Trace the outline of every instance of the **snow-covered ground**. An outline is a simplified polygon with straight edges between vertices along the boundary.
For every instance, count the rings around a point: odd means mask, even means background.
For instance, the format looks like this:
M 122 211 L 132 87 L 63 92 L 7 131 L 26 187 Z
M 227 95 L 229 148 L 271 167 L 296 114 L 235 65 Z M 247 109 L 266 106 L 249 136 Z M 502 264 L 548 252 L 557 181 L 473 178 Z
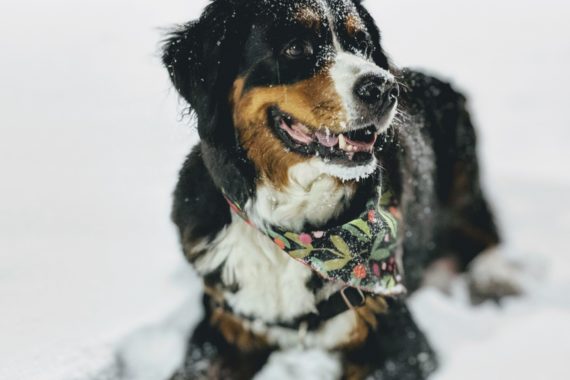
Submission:
M 175 233 L 169 221 L 170 195 L 180 163 L 197 137 L 186 121 L 180 119 L 180 105 L 157 59 L 161 27 L 197 17 L 205 0 L 83 0 L 26 1 L 4 0 L 0 4 L 0 256 L 0 379 L 48 380 L 115 379 L 118 372 L 133 379 L 161 379 L 182 355 L 183 337 L 199 316 L 198 297 L 199 283 L 181 258 Z M 565 360 L 570 352 L 570 257 L 564 240 L 570 231 L 570 178 L 568 144 L 570 140 L 570 113 L 566 106 L 570 84 L 569 2 L 557 0 L 527 0 L 458 2 L 453 0 L 368 0 L 368 4 L 384 32 L 385 46 L 398 64 L 423 68 L 447 77 L 471 95 L 471 107 L 480 130 L 486 185 L 497 209 L 507 241 L 502 252 L 525 267 L 527 296 L 507 301 L 502 309 L 488 303 L 474 308 L 466 303 L 462 280 L 457 281 L 452 298 L 427 288 L 413 297 L 412 306 L 418 320 L 443 356 L 444 364 L 436 379 L 567 379 Z

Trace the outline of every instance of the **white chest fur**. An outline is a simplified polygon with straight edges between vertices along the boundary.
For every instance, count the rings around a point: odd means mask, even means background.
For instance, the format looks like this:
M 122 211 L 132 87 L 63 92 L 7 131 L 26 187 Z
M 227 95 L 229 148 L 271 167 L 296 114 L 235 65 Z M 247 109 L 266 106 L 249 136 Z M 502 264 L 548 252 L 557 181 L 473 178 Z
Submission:
M 197 270 L 207 272 L 218 267 L 223 263 L 222 281 L 226 284 L 236 284 L 240 289 L 234 293 L 227 292 L 224 297 L 233 310 L 240 314 L 259 318 L 267 322 L 275 322 L 281 320 L 287 320 L 314 310 L 315 298 L 311 291 L 305 286 L 311 275 L 311 270 L 290 258 L 273 243 L 270 239 L 235 215 L 232 224 L 221 233 L 207 255 L 196 264 Z
M 223 265 L 222 278 L 225 284 L 236 284 L 239 290 L 233 293 L 228 291 L 224 294 L 226 301 L 236 313 L 256 318 L 263 322 L 289 321 L 299 316 L 316 311 L 316 304 L 338 289 L 332 286 L 327 286 L 317 294 L 306 286 L 312 275 L 311 269 L 292 259 L 266 236 L 234 215 L 232 221 L 207 248 L 209 252 L 194 264 L 201 274 L 208 273 Z M 253 222 L 258 225 L 269 224 L 298 230 L 307 222 L 314 224 L 323 223 L 342 212 L 354 193 L 354 186 L 343 184 L 320 170 L 319 165 L 309 162 L 290 168 L 290 183 L 288 187 L 279 191 L 267 185 L 258 186 L 256 199 L 245 206 Z M 355 316 L 350 311 L 332 319 L 316 333 L 307 334 L 304 344 L 332 348 L 348 336 L 355 323 Z M 263 327 L 256 328 L 266 334 L 270 340 L 283 346 L 292 346 L 299 342 L 297 332 L 276 328 L 264 331 Z
M 330 174 L 336 166 L 324 163 L 321 159 L 316 158 L 289 168 L 289 184 L 285 189 L 278 190 L 269 185 L 258 185 L 256 199 L 246 206 L 249 215 L 257 225 L 270 224 L 294 230 L 300 230 L 306 222 L 315 225 L 322 224 L 339 215 L 346 207 L 354 194 L 354 186 L 348 183 L 344 183 Z M 375 170 L 375 161 L 373 166 Z

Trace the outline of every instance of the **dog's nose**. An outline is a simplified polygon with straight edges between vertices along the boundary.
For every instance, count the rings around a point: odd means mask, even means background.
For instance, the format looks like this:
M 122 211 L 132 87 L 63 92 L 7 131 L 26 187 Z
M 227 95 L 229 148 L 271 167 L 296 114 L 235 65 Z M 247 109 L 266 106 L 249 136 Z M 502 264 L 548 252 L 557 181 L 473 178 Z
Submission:
M 399 89 L 397 83 L 393 80 L 376 75 L 368 75 L 361 78 L 356 82 L 354 90 L 355 94 L 359 100 L 370 106 L 379 107 L 391 104 L 395 102 L 399 95 Z

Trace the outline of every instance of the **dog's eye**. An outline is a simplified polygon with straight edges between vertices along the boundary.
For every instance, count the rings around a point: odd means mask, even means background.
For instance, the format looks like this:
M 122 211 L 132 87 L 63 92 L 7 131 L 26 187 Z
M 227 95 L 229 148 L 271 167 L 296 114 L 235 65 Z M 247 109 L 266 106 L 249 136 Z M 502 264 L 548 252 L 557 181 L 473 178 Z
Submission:
M 311 56 L 313 53 L 313 46 L 308 41 L 300 40 L 294 40 L 287 45 L 283 51 L 284 55 L 292 59 L 298 59 Z

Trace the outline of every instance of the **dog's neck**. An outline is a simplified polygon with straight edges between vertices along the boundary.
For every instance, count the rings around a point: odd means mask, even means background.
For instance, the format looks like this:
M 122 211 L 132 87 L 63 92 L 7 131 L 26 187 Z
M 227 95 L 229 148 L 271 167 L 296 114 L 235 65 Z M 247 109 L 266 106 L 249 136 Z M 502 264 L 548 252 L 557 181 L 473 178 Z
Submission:
M 292 259 L 261 232 L 249 225 L 237 215 L 233 215 L 232 221 L 208 247 L 209 254 L 195 264 L 199 272 L 207 273 L 221 266 L 221 279 L 224 285 L 217 293 L 237 316 L 246 316 L 267 324 L 292 321 L 299 317 L 316 311 L 316 305 L 341 289 L 341 284 L 325 282 L 317 287 L 309 286 L 314 276 L 312 270 Z M 258 185 L 256 197 L 245 205 L 248 215 L 256 226 L 272 225 L 293 230 L 301 230 L 305 225 L 323 226 L 349 209 L 359 188 L 357 182 L 344 182 L 322 171 L 322 166 L 312 160 L 291 168 L 289 172 L 289 184 L 280 189 L 263 182 Z M 307 334 L 307 342 L 316 347 L 333 348 L 344 342 L 356 326 L 357 320 L 353 312 L 346 312 L 326 322 L 321 330 Z M 298 343 L 298 331 L 269 328 L 261 331 L 268 340 L 280 346 L 294 345 Z
M 358 185 L 355 181 L 343 181 L 323 171 L 321 159 L 316 158 L 289 168 L 289 180 L 287 186 L 280 188 L 276 188 L 270 183 L 261 181 L 257 188 L 256 197 L 247 206 L 247 211 L 254 224 L 261 226 L 271 225 L 294 231 L 302 230 L 306 225 L 317 226 L 322 226 L 336 218 L 348 208 L 356 192 Z

